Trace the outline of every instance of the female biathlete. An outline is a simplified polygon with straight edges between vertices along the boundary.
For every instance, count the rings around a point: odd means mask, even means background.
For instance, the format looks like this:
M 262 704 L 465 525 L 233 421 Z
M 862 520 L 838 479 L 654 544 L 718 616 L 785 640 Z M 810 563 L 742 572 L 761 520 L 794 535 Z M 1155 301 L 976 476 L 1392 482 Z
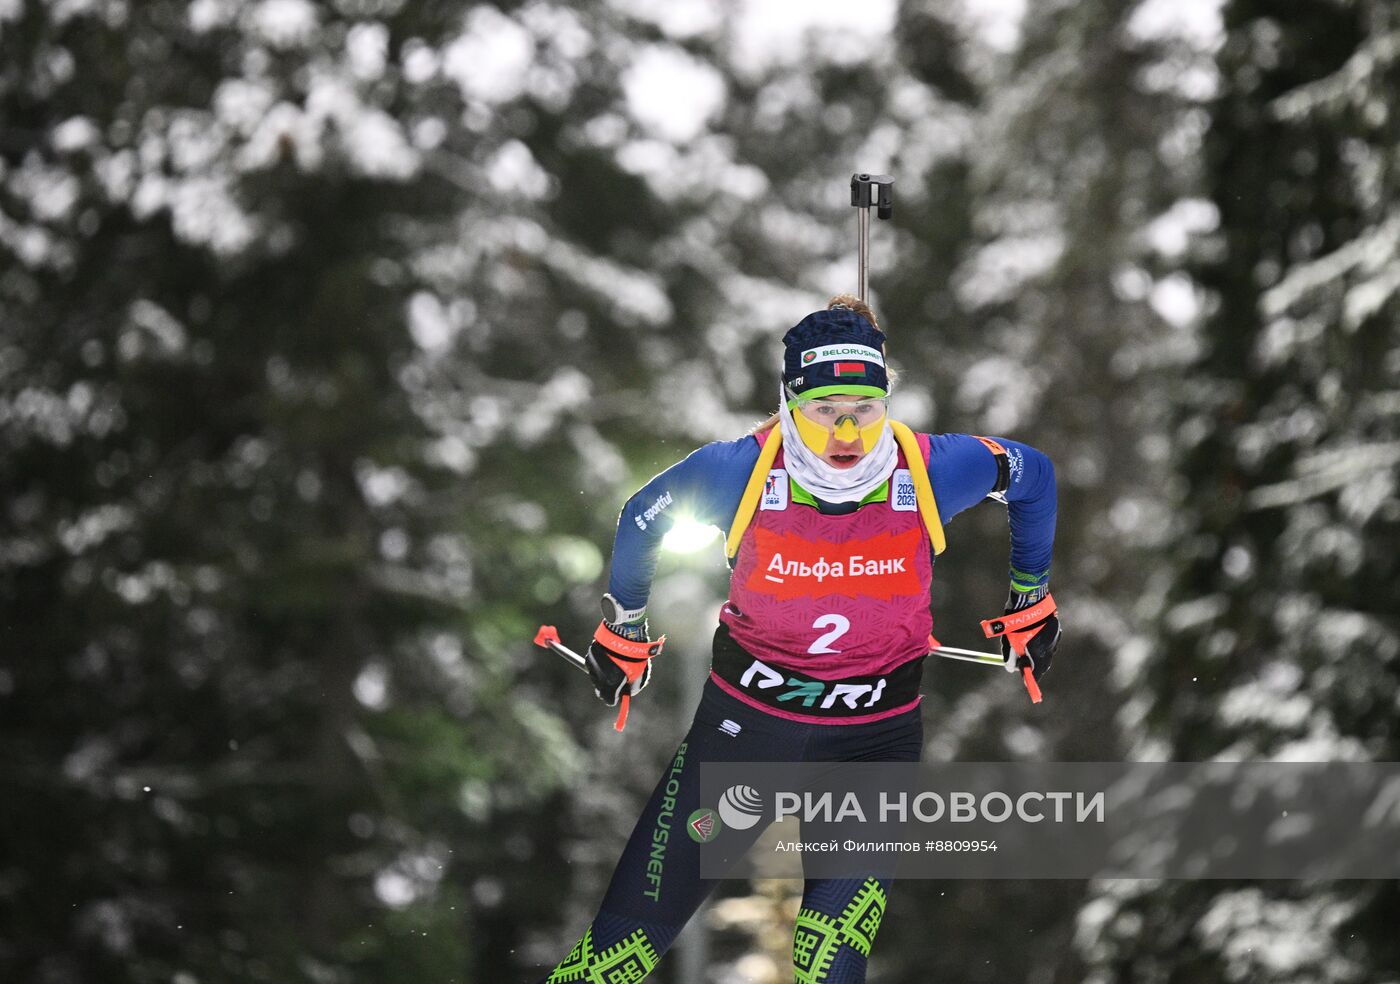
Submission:
M 644 689 L 660 644 L 649 640 L 645 608 L 661 539 L 679 513 L 725 529 L 732 572 L 729 597 L 719 613 L 711 673 L 689 732 L 664 772 L 624 849 L 598 913 L 576 946 L 548 977 L 546 983 L 633 984 L 647 976 L 717 881 L 699 878 L 698 843 L 678 832 L 699 806 L 698 764 L 707 761 L 876 762 L 919 761 L 922 744 L 918 686 L 931 631 L 929 599 L 933 558 L 944 546 L 942 523 L 989 496 L 1008 504 L 1011 541 L 1009 612 L 1022 612 L 1002 640 L 1003 656 L 1039 676 L 1048 669 L 1061 632 L 1048 584 L 1056 511 L 1055 479 L 1049 458 L 1023 443 L 959 434 L 923 435 L 887 418 L 890 387 L 883 334 L 865 303 L 843 294 L 786 333 L 780 405 L 777 416 L 741 440 L 708 444 L 654 478 L 625 504 L 617 531 L 604 616 L 585 659 L 597 695 L 611 707 Z M 794 935 L 794 964 L 799 982 L 861 982 L 887 900 L 888 878 L 807 879 Z

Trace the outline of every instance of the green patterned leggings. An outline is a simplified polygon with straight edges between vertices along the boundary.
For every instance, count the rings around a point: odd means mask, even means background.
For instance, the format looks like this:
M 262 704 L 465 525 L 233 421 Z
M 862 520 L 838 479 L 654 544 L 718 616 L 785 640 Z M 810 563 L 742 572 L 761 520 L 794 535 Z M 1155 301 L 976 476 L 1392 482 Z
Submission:
M 809 881 L 794 929 L 793 960 L 795 984 L 858 984 L 865 980 L 865 967 L 886 908 L 886 888 L 879 879 L 869 878 L 861 882 L 826 879 Z M 547 984 L 636 984 L 644 979 L 656 965 L 665 947 L 639 927 L 603 949 L 596 948 L 593 938 L 593 925 L 547 979 Z M 832 911 L 832 903 L 848 899 L 838 911 Z

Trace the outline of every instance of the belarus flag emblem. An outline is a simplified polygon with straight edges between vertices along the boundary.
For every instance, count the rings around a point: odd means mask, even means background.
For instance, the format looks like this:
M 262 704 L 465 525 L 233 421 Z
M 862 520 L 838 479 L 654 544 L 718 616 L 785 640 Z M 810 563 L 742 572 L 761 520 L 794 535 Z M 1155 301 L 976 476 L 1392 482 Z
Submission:
M 843 376 L 864 376 L 866 373 L 865 364 L 861 362 L 837 362 L 835 365 L 835 373 L 838 377 Z

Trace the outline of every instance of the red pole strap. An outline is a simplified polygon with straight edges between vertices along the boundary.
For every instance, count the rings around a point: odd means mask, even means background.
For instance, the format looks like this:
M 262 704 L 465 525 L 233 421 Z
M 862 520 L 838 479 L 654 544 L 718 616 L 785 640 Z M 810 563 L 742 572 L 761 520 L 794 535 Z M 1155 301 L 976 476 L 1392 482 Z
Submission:
M 606 623 L 601 621 L 594 635 L 595 639 L 617 656 L 630 661 L 644 661 L 660 654 L 666 640 L 665 635 L 654 641 L 634 641 L 620 635 L 608 628 Z
M 1022 667 L 1022 678 L 1029 696 L 1034 704 L 1042 702 L 1043 696 L 1030 666 Z
M 981 621 L 981 626 L 987 638 L 1007 636 L 1014 657 L 1024 658 L 1025 647 L 1034 632 L 1030 631 L 1055 614 L 1057 609 L 1052 595 L 1048 594 L 1035 605 L 1002 616 Z M 1030 666 L 1021 666 L 1022 680 L 1033 703 L 1042 703 L 1043 696 Z
M 980 623 L 986 637 L 994 638 L 1032 626 L 1056 614 L 1057 608 L 1052 595 L 1047 594 L 1041 601 L 1030 607 L 995 618 L 984 620 Z

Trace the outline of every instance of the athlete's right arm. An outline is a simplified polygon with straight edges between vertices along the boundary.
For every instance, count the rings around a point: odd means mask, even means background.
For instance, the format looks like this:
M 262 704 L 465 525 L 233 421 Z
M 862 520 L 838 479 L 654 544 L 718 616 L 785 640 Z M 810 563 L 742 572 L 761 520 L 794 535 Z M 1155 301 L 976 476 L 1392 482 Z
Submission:
M 609 591 L 624 609 L 635 610 L 646 606 L 657 561 L 661 539 L 680 518 L 728 530 L 761 450 L 757 440 L 749 435 L 736 441 L 711 443 L 700 448 L 683 460 L 660 473 L 629 499 L 621 512 L 612 555 Z

